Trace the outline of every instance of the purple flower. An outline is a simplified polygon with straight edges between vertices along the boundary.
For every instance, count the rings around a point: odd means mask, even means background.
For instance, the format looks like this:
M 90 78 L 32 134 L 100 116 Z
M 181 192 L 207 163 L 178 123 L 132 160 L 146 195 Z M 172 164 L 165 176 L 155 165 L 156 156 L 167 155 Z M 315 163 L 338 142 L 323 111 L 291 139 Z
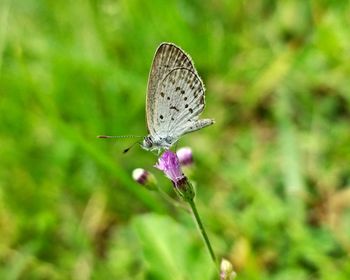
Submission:
M 167 150 L 161 156 L 158 160 L 158 163 L 154 166 L 165 173 L 164 174 L 174 183 L 176 193 L 185 200 L 188 201 L 193 200 L 194 196 L 195 196 L 193 187 L 186 177 L 182 172 L 179 160 L 177 156 L 173 151 Z
M 191 148 L 187 147 L 182 147 L 184 148 L 180 148 L 176 153 L 180 162 L 181 165 L 184 166 L 188 166 L 192 165 L 193 161 L 192 151 Z
M 155 166 L 155 167 L 164 172 L 167 177 L 174 182 L 175 186 L 176 186 L 179 181 L 185 177 L 183 173 L 182 172 L 179 160 L 176 154 L 169 150 L 166 150 L 158 160 L 158 162 Z

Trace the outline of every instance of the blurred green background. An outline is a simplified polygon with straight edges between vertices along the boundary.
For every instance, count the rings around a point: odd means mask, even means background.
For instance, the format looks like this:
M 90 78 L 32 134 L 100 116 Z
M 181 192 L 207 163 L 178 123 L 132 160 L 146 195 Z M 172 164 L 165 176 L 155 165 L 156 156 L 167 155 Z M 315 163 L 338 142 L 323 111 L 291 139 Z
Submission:
M 350 279 L 350 131 L 349 127 L 350 107 L 350 1 L 199 1 L 172 1 L 102 0 L 88 1 L 0 0 L 0 279 L 217 279 L 207 252 L 189 214 L 170 205 L 156 193 L 146 190 L 132 181 L 131 173 L 134 168 L 143 167 L 153 172 L 164 190 L 173 196 L 172 185 L 153 166 L 158 157 L 137 147 L 125 155 L 121 153 L 133 140 L 109 141 L 96 139 L 96 135 L 146 134 L 144 106 L 149 68 L 156 48 L 163 41 L 174 42 L 191 55 L 207 89 L 207 106 L 202 116 L 216 119 L 215 125 L 182 138 L 177 147 L 192 146 L 196 166 L 186 171 L 196 183 L 198 208 L 218 256 L 227 258 L 233 263 L 239 279 Z

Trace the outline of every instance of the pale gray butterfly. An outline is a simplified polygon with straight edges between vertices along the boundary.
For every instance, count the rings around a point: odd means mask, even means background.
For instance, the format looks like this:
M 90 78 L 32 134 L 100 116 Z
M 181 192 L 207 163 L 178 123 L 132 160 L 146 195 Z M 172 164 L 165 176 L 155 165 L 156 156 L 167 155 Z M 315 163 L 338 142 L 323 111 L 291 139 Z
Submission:
M 171 43 L 162 43 L 156 51 L 153 61 L 149 76 L 148 87 L 146 101 L 146 111 L 147 125 L 149 133 L 140 144 L 143 149 L 152 151 L 154 150 L 169 149 L 183 135 L 200 129 L 213 124 L 215 120 L 209 119 L 199 119 L 199 116 L 205 108 L 205 89 L 202 81 L 198 75 L 193 63 L 188 55 L 182 49 Z M 99 138 L 116 138 L 120 136 L 99 136 Z

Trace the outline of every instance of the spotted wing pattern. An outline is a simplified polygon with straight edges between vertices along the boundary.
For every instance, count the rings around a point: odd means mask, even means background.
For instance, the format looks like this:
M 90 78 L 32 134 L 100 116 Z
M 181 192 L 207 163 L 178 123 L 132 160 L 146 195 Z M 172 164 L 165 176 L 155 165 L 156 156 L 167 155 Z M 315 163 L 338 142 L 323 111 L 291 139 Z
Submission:
M 173 44 L 163 43 L 157 50 L 153 62 L 150 74 L 148 87 L 146 112 L 148 129 L 154 143 L 158 147 L 169 147 L 179 139 L 182 135 L 205 127 L 214 123 L 212 119 L 199 119 L 199 116 L 205 108 L 205 91 L 203 83 L 199 77 L 190 58 L 179 48 Z
M 155 100 L 155 105 L 157 109 L 157 115 L 155 119 L 155 124 L 157 128 L 156 134 L 159 138 L 168 139 L 167 141 L 174 142 L 184 134 L 197 130 L 208 125 L 212 124 L 212 120 L 198 120 L 198 118 L 204 109 L 205 103 L 204 86 L 197 74 L 186 68 L 176 68 L 169 73 L 161 82 L 156 93 L 158 97 Z
M 158 48 L 155 54 L 151 68 L 149 76 L 147 95 L 146 102 L 146 113 L 147 123 L 148 129 L 151 134 L 155 134 L 157 127 L 155 126 L 156 116 L 157 114 L 153 111 L 157 110 L 156 104 L 156 93 L 160 84 L 170 72 L 177 68 L 185 68 L 191 71 L 196 74 L 196 71 L 190 57 L 186 54 L 178 47 L 173 44 L 169 43 L 162 43 Z

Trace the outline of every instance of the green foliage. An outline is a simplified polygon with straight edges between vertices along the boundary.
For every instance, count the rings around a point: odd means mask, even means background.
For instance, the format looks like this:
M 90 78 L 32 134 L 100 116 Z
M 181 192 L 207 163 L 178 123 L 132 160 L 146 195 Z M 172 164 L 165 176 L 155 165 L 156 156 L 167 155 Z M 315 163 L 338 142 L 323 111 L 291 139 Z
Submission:
M 216 253 L 232 261 L 240 279 L 348 279 L 350 274 L 350 210 L 350 136 L 349 122 L 350 112 L 350 64 L 349 1 L 228 1 L 174 1 L 107 0 L 87 1 L 2 0 L 0 7 L 0 279 L 216 279 L 209 257 L 188 213 L 172 207 L 158 195 L 141 188 L 130 179 L 133 168 L 142 167 L 155 173 L 163 189 L 173 194 L 170 183 L 153 167 L 157 157 L 136 147 L 125 155 L 120 152 L 134 140 L 114 142 L 96 139 L 96 135 L 146 134 L 144 111 L 148 73 L 155 49 L 163 41 L 174 42 L 191 55 L 207 89 L 207 106 L 203 116 L 216 119 L 215 125 L 184 137 L 177 146 L 187 145 L 193 147 L 196 166 L 191 172 L 197 187 L 197 205 Z
M 190 231 L 176 223 L 167 217 L 150 215 L 138 218 L 135 222 L 135 226 L 136 232 L 140 240 L 140 244 L 144 253 L 144 262 L 148 269 L 148 274 L 147 279 L 166 279 L 171 275 L 171 279 L 210 279 L 214 276 L 215 268 L 206 249 L 200 241 L 200 237 L 194 229 Z

